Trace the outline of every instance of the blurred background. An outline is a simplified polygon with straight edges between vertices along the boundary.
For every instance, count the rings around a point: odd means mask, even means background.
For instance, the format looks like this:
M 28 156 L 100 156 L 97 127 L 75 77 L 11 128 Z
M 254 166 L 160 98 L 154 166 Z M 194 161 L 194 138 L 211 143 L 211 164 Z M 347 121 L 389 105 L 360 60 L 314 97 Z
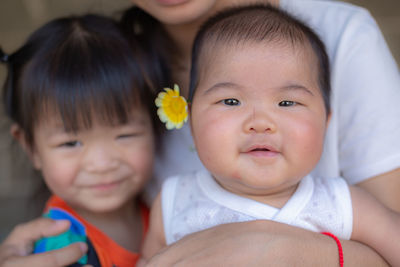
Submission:
M 66 1 L 56 0 L 0 0 L 0 45 L 6 53 L 13 51 L 22 44 L 31 32 L 49 20 L 60 16 L 90 12 L 117 17 L 121 11 L 131 5 L 130 0 L 70 0 Z M 5 117 L 2 106 L 0 106 L 0 243 L 15 224 L 36 217 L 39 211 L 38 206 L 32 205 L 38 197 L 32 193 L 37 190 L 40 178 L 30 167 L 30 163 L 20 150 L 17 144 L 12 142 L 9 132 L 10 123 Z M 400 61 L 400 0 L 348 0 L 347 2 L 362 6 L 368 9 L 377 21 L 392 52 L 399 65 Z M 0 84 L 3 84 L 5 77 L 5 67 L 0 65 Z M 6 168 L 13 164 L 21 168 Z

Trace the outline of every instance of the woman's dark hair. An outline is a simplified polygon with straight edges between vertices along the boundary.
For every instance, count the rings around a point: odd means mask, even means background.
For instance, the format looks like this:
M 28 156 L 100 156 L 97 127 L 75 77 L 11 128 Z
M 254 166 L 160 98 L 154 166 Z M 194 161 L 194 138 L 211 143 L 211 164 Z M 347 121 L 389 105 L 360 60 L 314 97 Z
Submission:
M 75 131 L 81 128 L 90 128 L 93 118 L 109 124 L 124 123 L 128 121 L 129 115 L 134 108 L 143 109 L 149 112 L 152 116 L 155 125 L 157 121 L 154 100 L 159 87 L 167 85 L 159 64 L 163 63 L 149 58 L 148 47 L 142 47 L 139 42 L 135 42 L 132 36 L 129 42 L 117 23 L 112 19 L 96 15 L 85 15 L 56 19 L 46 24 L 34 32 L 23 46 L 14 53 L 8 56 L 3 56 L 8 66 L 8 74 L 4 87 L 3 99 L 7 115 L 23 129 L 28 144 L 33 146 L 33 131 L 36 124 L 40 122 L 43 115 L 60 114 L 66 131 Z
M 146 60 L 141 64 L 151 70 L 155 77 L 159 77 L 160 81 L 155 84 L 162 84 L 164 87 L 168 85 L 168 87 L 172 85 L 170 69 L 171 57 L 171 51 L 173 51 L 173 47 L 172 40 L 170 39 L 159 21 L 138 7 L 132 6 L 124 11 L 119 21 L 119 25 L 129 42 L 130 42 L 135 46 L 145 47 Z M 156 87 L 154 91 L 160 91 L 163 87 Z M 155 61 L 158 64 L 154 64 Z
M 206 50 L 219 44 L 231 45 L 249 42 L 274 42 L 280 44 L 289 44 L 294 46 L 308 44 L 312 47 L 318 61 L 319 67 L 318 79 L 319 85 L 323 98 L 327 115 L 330 111 L 330 93 L 331 89 L 330 80 L 330 71 L 329 60 L 323 43 L 317 35 L 310 28 L 300 21 L 287 13 L 277 8 L 270 5 L 250 5 L 231 8 L 223 11 L 208 19 L 202 26 L 196 36 L 192 52 L 192 61 L 190 77 L 189 100 L 191 101 L 194 95 L 199 79 L 199 71 L 202 67 L 200 65 L 202 55 L 204 58 Z

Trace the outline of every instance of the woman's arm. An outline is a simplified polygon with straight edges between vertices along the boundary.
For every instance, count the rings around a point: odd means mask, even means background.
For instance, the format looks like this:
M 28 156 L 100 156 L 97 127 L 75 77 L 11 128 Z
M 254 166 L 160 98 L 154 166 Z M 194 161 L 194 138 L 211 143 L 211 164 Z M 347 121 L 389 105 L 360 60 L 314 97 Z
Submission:
M 358 184 L 357 185 L 370 193 L 382 203 L 387 207 L 397 212 L 400 212 L 400 167 L 394 170 L 374 177 L 364 181 Z
M 162 211 L 161 197 L 161 193 L 159 193 L 154 202 L 151 209 L 150 218 L 150 224 L 148 232 L 141 251 L 142 260 L 146 260 L 150 258 L 163 248 L 166 247 L 166 243 L 163 224 Z
M 222 266 L 264 266 L 339 266 L 338 248 L 334 240 L 327 236 L 299 228 L 271 221 L 260 221 L 225 224 L 189 235 L 161 251 L 149 261 L 146 266 Z M 386 262 L 372 249 L 360 243 L 352 241 L 342 241 L 345 266 L 388 266 Z
M 351 239 L 366 244 L 374 249 L 384 257 L 391 266 L 400 266 L 400 227 L 400 215 L 396 212 L 390 210 L 368 193 L 361 189 L 353 186 L 354 187 L 350 187 L 353 209 L 353 229 Z
M 25 266 L 30 267 L 59 267 L 68 265 L 74 263 L 86 253 L 87 249 L 87 245 L 84 243 L 75 243 L 67 247 L 61 249 L 39 254 L 29 255 L 32 251 L 34 242 L 41 238 L 59 234 L 65 231 L 69 228 L 69 221 L 55 221 L 45 218 L 39 218 L 24 224 L 17 225 L 0 246 L 0 266 L 5 267 L 21 267 Z

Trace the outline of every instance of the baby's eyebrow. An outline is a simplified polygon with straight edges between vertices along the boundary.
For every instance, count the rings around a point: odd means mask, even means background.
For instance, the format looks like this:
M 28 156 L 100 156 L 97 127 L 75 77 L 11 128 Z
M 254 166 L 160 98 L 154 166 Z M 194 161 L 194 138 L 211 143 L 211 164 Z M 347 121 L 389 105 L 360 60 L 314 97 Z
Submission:
M 209 93 L 223 89 L 232 89 L 239 90 L 241 86 L 235 83 L 229 82 L 221 82 L 215 84 L 206 90 L 205 89 L 204 95 L 209 94 Z M 310 89 L 300 84 L 292 83 L 288 85 L 287 85 L 277 88 L 280 91 L 298 91 L 306 93 L 310 95 L 314 96 L 314 94 Z
M 209 94 L 211 92 L 221 89 L 231 88 L 234 89 L 239 89 L 240 86 L 234 83 L 228 82 L 220 82 L 215 84 L 209 88 L 204 92 L 204 95 Z
M 314 96 L 313 92 L 306 87 L 298 84 L 289 84 L 291 85 L 284 86 L 280 88 L 280 90 L 287 91 L 302 91 L 311 95 Z

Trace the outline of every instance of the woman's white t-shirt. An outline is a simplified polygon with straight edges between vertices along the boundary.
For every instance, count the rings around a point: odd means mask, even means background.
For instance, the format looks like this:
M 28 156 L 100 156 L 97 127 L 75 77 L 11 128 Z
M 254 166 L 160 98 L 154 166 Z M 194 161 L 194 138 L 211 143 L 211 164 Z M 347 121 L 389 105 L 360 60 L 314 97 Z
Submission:
M 356 184 L 374 176 L 387 172 L 400 167 L 400 76 L 398 68 L 376 23 L 367 10 L 345 3 L 334 1 L 302 0 L 280 0 L 281 7 L 307 24 L 316 31 L 324 42 L 330 59 L 331 67 L 332 93 L 331 98 L 332 116 L 328 127 L 323 154 L 320 161 L 312 173 L 316 176 L 329 177 L 343 176 L 349 184 Z M 204 169 L 195 151 L 188 123 L 181 130 L 168 131 L 163 138 L 162 144 L 157 151 L 155 167 L 155 178 L 149 184 L 149 198 L 155 197 L 161 187 L 163 180 L 170 176 Z

